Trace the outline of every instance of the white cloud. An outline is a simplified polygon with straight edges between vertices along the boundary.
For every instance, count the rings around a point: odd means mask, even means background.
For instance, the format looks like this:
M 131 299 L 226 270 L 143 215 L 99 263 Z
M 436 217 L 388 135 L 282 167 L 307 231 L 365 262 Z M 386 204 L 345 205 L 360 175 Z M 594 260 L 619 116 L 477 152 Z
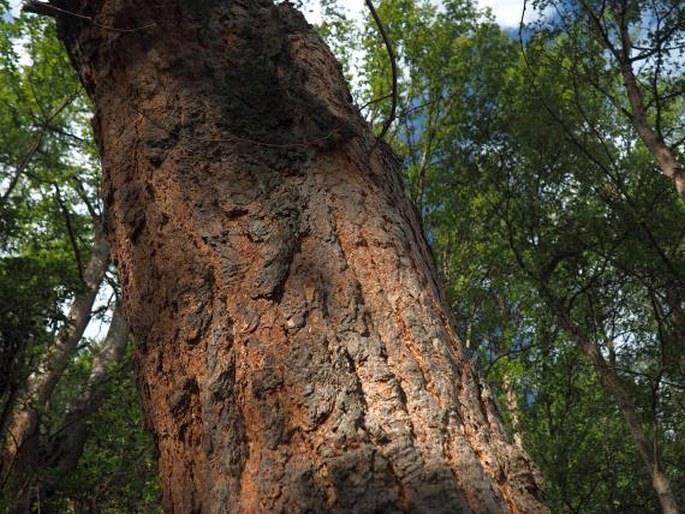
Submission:
M 519 25 L 524 4 L 524 0 L 475 0 L 479 7 L 484 8 L 489 7 L 492 11 L 498 24 L 504 27 L 516 27 Z M 366 7 L 364 0 L 342 0 L 340 3 L 352 18 L 358 20 L 362 19 L 365 15 Z M 319 7 L 318 2 L 308 2 L 304 13 L 310 23 L 319 23 L 321 20 L 321 13 Z M 526 13 L 526 21 L 531 21 L 535 16 L 533 11 L 529 4 Z M 440 0 L 434 0 L 437 5 L 440 5 Z
M 364 0 L 342 0 L 338 3 L 346 12 L 349 17 L 359 22 L 362 20 L 365 14 L 366 6 Z M 322 20 L 322 15 L 319 2 L 313 1 L 305 2 L 303 13 L 309 22 L 313 24 L 319 24 Z
M 524 3 L 523 0 L 477 0 L 481 8 L 489 7 L 492 11 L 498 24 L 503 27 L 517 27 L 520 23 Z M 529 6 L 526 13 L 526 20 L 528 22 L 533 13 Z

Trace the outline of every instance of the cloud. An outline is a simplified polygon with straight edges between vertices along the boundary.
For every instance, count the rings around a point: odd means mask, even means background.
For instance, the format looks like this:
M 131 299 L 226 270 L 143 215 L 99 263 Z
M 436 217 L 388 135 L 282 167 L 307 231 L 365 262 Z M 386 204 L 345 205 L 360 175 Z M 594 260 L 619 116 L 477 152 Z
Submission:
M 489 7 L 492 11 L 498 24 L 504 27 L 518 27 L 523 9 L 524 0 L 476 0 L 477 5 L 482 8 Z M 365 15 L 366 7 L 363 0 L 341 0 L 339 3 L 353 19 L 360 21 Z M 318 2 L 306 2 L 305 15 L 311 23 L 319 23 L 321 20 L 321 13 L 319 7 Z M 536 16 L 529 5 L 526 12 L 526 21 L 530 21 Z M 438 5 L 442 4 L 440 0 L 433 0 Z
M 479 6 L 483 8 L 489 7 L 492 11 L 498 24 L 503 27 L 519 27 L 524 4 L 523 0 L 478 0 Z M 535 16 L 529 5 L 526 12 L 525 21 L 529 21 Z

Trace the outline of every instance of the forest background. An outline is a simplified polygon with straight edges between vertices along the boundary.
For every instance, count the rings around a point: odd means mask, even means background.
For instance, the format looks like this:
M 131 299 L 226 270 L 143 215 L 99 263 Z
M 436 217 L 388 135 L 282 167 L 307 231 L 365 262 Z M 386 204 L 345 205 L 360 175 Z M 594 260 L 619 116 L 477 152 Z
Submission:
M 596 2 L 539 0 L 518 6 L 525 25 L 502 29 L 491 14 L 468 0 L 422 1 L 385 0 L 376 7 L 394 54 L 396 81 L 387 47 L 371 15 L 353 16 L 334 0 L 300 5 L 318 13 L 318 29 L 337 54 L 351 83 L 355 101 L 377 132 L 388 126 L 385 137 L 404 161 L 407 192 L 422 218 L 461 337 L 496 394 L 514 441 L 531 454 L 545 478 L 547 500 L 554 513 L 637 513 L 665 511 L 663 483 L 674 504 L 685 504 L 685 209 L 681 161 L 685 139 L 685 5 L 666 0 Z M 20 467 L 33 504 L 46 512 L 156 512 L 160 507 L 154 446 L 145 430 L 135 387 L 132 339 L 117 309 L 117 280 L 100 227 L 99 166 L 89 124 L 90 106 L 48 19 L 13 12 L 7 0 L 0 0 L 0 431 L 4 447 L 17 414 L 30 405 L 31 462 L 3 462 L 0 488 L 5 494 Z M 9 497 L 0 493 L 0 511 L 9 507 Z

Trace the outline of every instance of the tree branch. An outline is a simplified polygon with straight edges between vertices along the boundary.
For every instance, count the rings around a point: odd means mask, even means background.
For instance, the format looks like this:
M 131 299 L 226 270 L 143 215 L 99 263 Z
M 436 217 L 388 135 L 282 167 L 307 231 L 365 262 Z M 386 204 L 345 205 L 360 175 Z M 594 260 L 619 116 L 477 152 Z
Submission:
M 395 115 L 398 102 L 398 74 L 395 54 L 393 48 L 381 19 L 373 5 L 371 0 L 366 0 L 366 4 L 375 22 L 385 44 L 391 66 L 392 76 L 392 98 L 391 111 L 389 116 L 386 120 L 378 136 L 379 139 L 383 139 L 395 118 Z
M 58 107 L 56 111 L 49 116 L 41 123 L 41 127 L 37 131 L 33 140 L 30 144 L 20 161 L 10 182 L 7 189 L 0 198 L 0 207 L 4 204 L 18 183 L 22 173 L 25 171 L 33 157 L 38 151 L 47 131 L 47 127 L 63 112 L 81 92 L 76 92 L 71 95 Z

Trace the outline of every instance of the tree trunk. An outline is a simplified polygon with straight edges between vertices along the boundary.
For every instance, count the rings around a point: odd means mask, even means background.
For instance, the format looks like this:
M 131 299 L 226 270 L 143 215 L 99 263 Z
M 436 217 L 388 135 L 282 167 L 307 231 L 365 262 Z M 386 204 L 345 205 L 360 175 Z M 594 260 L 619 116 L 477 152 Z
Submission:
M 504 392 L 506 408 L 508 410 L 511 422 L 512 432 L 514 444 L 520 447 L 523 447 L 523 441 L 521 433 L 520 412 L 515 389 L 512 380 L 511 374 L 509 371 L 505 371 L 502 378 L 502 387 Z
M 92 254 L 83 276 L 84 280 L 83 290 L 77 294 L 70 308 L 64 325 L 59 332 L 54 343 L 41 355 L 37 368 L 28 378 L 25 390 L 20 393 L 20 400 L 11 417 L 8 432 L 5 438 L 0 469 L 0 485 L 3 489 L 8 485 L 21 511 L 30 493 L 30 481 L 38 466 L 38 437 L 40 413 L 45 410 L 53 393 L 69 364 L 91 318 L 92 306 L 109 263 L 109 244 L 100 224 L 98 224 Z
M 65 418 L 64 426 L 59 435 L 56 446 L 49 459 L 48 466 L 54 469 L 55 483 L 49 484 L 55 489 L 59 487 L 62 477 L 67 476 L 75 470 L 81 457 L 88 434 L 87 418 L 98 409 L 98 401 L 102 398 L 105 391 L 105 385 L 111 377 L 111 371 L 123 358 L 128 342 L 129 329 L 118 302 L 113 310 L 112 319 L 101 350 L 94 356 L 90 375 L 81 395 L 69 410 Z
M 642 428 L 637 408 L 628 391 L 617 374 L 615 369 L 607 363 L 596 344 L 590 340 L 577 324 L 573 320 L 569 311 L 556 299 L 550 293 L 545 293 L 557 317 L 562 328 L 572 336 L 577 345 L 589 358 L 607 390 L 613 396 L 619 411 L 625 420 L 626 425 L 647 472 L 651 478 L 652 486 L 657 495 L 664 514 L 679 514 L 679 509 L 668 478 L 661 467 L 658 456 Z
M 681 200 L 685 200 L 685 171 L 678 161 L 673 148 L 667 145 L 663 139 L 652 126 L 649 120 L 638 80 L 634 73 L 631 58 L 633 47 L 626 18 L 625 5 L 612 1 L 612 11 L 616 19 L 621 45 L 620 50 L 613 50 L 623 78 L 630 107 L 630 119 L 634 128 L 664 175 L 672 182 Z
M 56 10 L 43 5 L 33 9 L 56 16 L 61 36 L 96 108 L 94 124 L 104 168 L 103 192 L 114 255 L 119 269 L 127 317 L 136 338 L 139 378 L 145 412 L 159 449 L 164 508 L 169 512 L 548 512 L 540 500 L 540 483 L 527 456 L 508 441 L 489 391 L 478 378 L 455 335 L 416 214 L 405 197 L 399 162 L 385 145 L 377 141 L 352 104 L 337 62 L 303 17 L 289 5 L 260 0 L 151 2 L 62 0 Z

